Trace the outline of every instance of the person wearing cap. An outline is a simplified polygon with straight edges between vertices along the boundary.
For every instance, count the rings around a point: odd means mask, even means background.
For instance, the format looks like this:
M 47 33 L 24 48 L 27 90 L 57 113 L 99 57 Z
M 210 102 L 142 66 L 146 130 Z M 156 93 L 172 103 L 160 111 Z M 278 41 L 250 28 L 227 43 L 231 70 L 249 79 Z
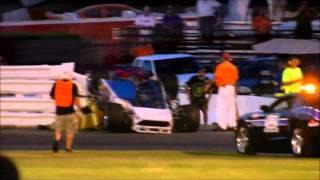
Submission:
M 298 67 L 300 63 L 300 61 L 298 58 L 294 57 L 293 57 L 288 61 L 288 65 L 284 70 L 282 74 L 282 89 L 283 89 L 285 94 L 288 94 L 299 93 L 302 84 L 303 78 L 303 74 L 302 70 Z
M 236 84 L 239 77 L 238 72 L 238 68 L 231 63 L 232 59 L 229 53 L 223 53 L 222 57 L 222 61 L 216 68 L 214 74 L 215 82 L 218 88 L 217 102 L 216 111 L 217 123 L 224 131 L 228 128 L 232 128 L 232 129 L 236 127 L 237 110 L 236 99 Z
M 65 147 L 66 152 L 72 152 L 73 139 L 78 129 L 78 121 L 75 112 L 74 106 L 75 104 L 80 111 L 81 108 L 79 98 L 78 88 L 72 80 L 72 72 L 64 71 L 59 78 L 53 85 L 50 94 L 51 98 L 55 100 L 54 101 L 56 106 L 56 120 L 54 124 L 55 133 L 55 137 L 52 149 L 54 153 L 59 151 L 59 144 L 62 137 L 62 132 L 64 132 L 66 136 Z

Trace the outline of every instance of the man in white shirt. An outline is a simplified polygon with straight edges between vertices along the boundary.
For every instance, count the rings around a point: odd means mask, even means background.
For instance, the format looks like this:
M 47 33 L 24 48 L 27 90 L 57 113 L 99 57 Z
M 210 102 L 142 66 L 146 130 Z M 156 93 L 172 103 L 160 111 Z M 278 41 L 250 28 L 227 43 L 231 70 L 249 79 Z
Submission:
M 156 25 L 156 21 L 155 17 L 151 14 L 151 10 L 149 6 L 145 6 L 144 9 L 143 14 L 140 15 L 136 17 L 135 21 L 135 25 L 139 27 L 148 28 L 152 28 Z
M 216 22 L 216 13 L 221 4 L 215 0 L 197 0 L 197 2 L 196 7 L 199 18 L 199 26 L 202 39 L 208 43 L 209 46 L 212 42 L 213 38 L 213 30 L 214 32 L 213 26 Z
M 135 18 L 135 24 L 139 29 L 140 27 L 139 33 L 140 35 L 147 36 L 152 34 L 152 28 L 154 28 L 156 24 L 156 20 L 154 16 L 151 13 L 151 8 L 149 6 L 145 6 L 143 12 L 144 13 L 140 15 Z M 145 39 L 143 38 L 142 38 L 143 40 Z

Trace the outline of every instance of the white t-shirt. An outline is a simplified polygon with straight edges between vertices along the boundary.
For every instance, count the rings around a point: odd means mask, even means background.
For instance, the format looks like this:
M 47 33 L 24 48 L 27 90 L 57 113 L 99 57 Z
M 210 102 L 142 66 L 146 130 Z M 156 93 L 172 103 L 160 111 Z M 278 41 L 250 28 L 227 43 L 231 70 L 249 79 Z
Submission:
M 146 16 L 142 14 L 142 15 L 137 16 L 135 19 L 135 25 L 141 27 L 154 27 L 156 25 L 156 21 L 154 17 L 155 16 L 150 15 Z
M 212 16 L 214 16 L 217 8 L 220 6 L 220 3 L 215 0 L 197 0 L 196 9 L 199 17 Z

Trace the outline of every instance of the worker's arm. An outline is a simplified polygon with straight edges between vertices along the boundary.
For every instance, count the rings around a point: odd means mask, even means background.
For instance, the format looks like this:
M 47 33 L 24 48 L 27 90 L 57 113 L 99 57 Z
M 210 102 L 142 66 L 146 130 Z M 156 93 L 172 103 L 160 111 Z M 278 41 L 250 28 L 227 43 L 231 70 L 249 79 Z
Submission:
M 81 106 L 80 99 L 79 97 L 75 97 L 75 100 L 74 101 L 76 106 L 78 110 L 81 110 Z
M 78 111 L 81 111 L 81 107 L 80 98 L 79 90 L 76 84 L 74 82 L 73 85 L 73 90 L 72 88 L 74 99 L 74 105 L 76 105 Z
M 191 77 L 185 84 L 185 89 L 187 94 L 190 95 L 190 92 L 191 86 L 193 82 L 193 77 Z
M 300 79 L 290 81 L 286 81 L 281 84 L 283 85 L 287 86 L 285 85 L 291 85 L 296 83 L 301 82 L 304 80 L 302 78 Z
M 204 86 L 204 92 L 206 93 L 210 92 L 211 87 L 214 85 L 215 81 L 214 77 L 210 79 L 209 79 L 205 85 Z
M 287 86 L 300 82 L 304 81 L 303 80 L 303 75 L 301 70 L 298 71 L 298 75 L 295 80 L 291 80 L 291 78 L 289 78 L 293 75 L 290 75 L 290 71 L 285 69 L 283 72 L 282 77 L 282 85 Z
M 53 100 L 55 98 L 55 94 L 54 94 L 56 83 L 54 83 L 50 91 L 50 96 Z

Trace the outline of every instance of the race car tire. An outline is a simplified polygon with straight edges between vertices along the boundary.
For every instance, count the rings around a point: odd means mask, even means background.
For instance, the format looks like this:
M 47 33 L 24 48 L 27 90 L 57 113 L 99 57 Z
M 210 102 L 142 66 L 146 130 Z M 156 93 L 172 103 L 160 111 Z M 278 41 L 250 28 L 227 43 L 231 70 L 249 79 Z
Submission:
M 194 132 L 198 130 L 200 126 L 200 113 L 199 109 L 195 108 L 197 107 L 191 106 L 186 106 L 184 110 L 185 110 L 185 114 L 187 115 L 186 119 L 187 119 L 188 126 L 187 131 L 192 132 Z
M 107 113 L 106 112 L 108 119 L 106 125 L 107 123 L 106 129 L 110 131 L 111 132 L 131 132 L 132 122 L 131 118 L 130 117 L 127 112 L 126 113 L 120 104 L 111 103 L 109 104 L 108 104 L 106 109 Z
M 246 125 L 242 124 L 239 124 L 236 130 L 235 137 L 235 143 L 237 152 L 241 154 L 255 155 L 256 153 L 254 145 L 254 140 L 253 135 L 250 130 Z
M 297 157 L 309 157 L 315 155 L 317 154 L 314 151 L 313 153 L 314 148 L 311 143 L 310 139 L 306 130 L 302 128 L 294 128 L 292 132 L 291 139 L 291 150 L 293 155 Z
M 189 105 L 185 106 L 182 106 L 180 112 L 180 117 L 176 120 L 175 121 L 175 125 L 174 127 L 175 131 L 186 132 L 193 132 L 198 130 L 200 125 L 200 114 L 199 110 L 196 107 Z

